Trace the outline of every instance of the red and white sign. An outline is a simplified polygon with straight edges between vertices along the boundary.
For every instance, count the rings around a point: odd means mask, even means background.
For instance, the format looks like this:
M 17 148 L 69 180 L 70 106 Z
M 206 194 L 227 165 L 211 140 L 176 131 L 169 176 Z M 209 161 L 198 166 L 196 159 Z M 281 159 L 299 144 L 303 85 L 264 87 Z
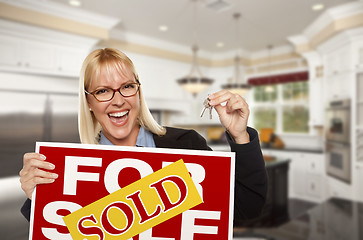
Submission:
M 202 240 L 206 239 L 211 240 L 215 239 L 232 240 L 233 228 L 233 211 L 235 160 L 234 153 L 190 150 L 128 147 L 61 143 L 37 143 L 35 151 L 45 155 L 48 161 L 56 165 L 54 172 L 60 176 L 53 184 L 38 185 L 33 194 L 29 239 L 33 240 L 52 239 L 62 239 L 71 240 L 72 238 L 64 222 L 63 217 L 104 197 L 182 158 L 202 199 L 203 203 L 133 237 L 132 240 Z M 99 239 L 95 236 L 86 239 Z

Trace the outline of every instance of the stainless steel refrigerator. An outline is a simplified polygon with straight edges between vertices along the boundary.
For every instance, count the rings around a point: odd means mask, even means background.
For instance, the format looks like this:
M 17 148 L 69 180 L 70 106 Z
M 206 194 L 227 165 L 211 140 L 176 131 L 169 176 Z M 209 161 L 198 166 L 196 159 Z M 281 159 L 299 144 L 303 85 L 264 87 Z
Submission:
M 57 92 L 53 90 L 51 92 L 16 90 L 0 90 L 0 178 L 17 175 L 22 167 L 22 162 L 23 154 L 27 152 L 35 152 L 35 141 L 50 141 L 79 143 L 77 120 L 78 101 L 77 94 Z

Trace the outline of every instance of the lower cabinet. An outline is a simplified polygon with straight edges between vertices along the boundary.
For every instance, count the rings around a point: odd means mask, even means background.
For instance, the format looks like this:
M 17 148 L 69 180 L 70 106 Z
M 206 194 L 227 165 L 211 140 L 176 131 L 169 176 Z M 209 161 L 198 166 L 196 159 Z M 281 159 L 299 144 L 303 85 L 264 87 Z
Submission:
M 292 151 L 272 150 L 268 149 L 263 151 L 264 155 L 274 156 L 280 158 L 290 159 L 290 166 L 288 174 L 288 198 L 294 198 L 317 203 L 324 201 L 326 196 L 325 191 L 325 157 L 323 153 L 312 153 Z
M 323 196 L 323 179 L 321 175 L 317 174 L 313 174 L 309 173 L 307 178 L 306 193 L 307 196 L 318 200 L 322 198 Z
M 357 188 L 356 186 L 357 191 L 355 191 L 356 195 L 356 197 L 355 197 L 358 201 L 363 202 L 363 191 L 360 189 L 363 189 L 363 163 L 361 162 L 356 164 L 355 169 L 356 176 Z M 362 216 L 363 218 L 363 215 Z
M 287 221 L 289 217 L 288 208 L 288 199 L 293 198 L 317 203 L 325 201 L 325 158 L 323 153 L 311 153 L 288 151 L 266 149 L 262 149 L 264 156 L 271 156 L 276 157 L 278 161 L 267 162 L 266 167 L 269 179 L 267 201 L 263 211 L 260 217 L 256 219 L 240 221 L 238 220 L 235 221 L 235 226 L 240 227 L 268 227 L 277 226 Z
M 323 202 L 325 195 L 325 182 L 324 178 L 325 174 L 325 161 L 324 154 L 306 153 L 295 153 L 292 158 L 292 162 L 291 173 L 292 183 L 298 183 L 295 185 L 291 185 L 292 191 L 291 197 L 298 198 L 308 201 L 317 202 Z M 299 191 L 294 190 L 297 186 L 301 188 Z

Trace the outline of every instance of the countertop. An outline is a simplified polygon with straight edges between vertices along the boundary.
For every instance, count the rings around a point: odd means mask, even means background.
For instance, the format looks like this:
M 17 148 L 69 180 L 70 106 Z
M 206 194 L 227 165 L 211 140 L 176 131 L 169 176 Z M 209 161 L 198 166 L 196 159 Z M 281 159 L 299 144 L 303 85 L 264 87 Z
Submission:
M 234 230 L 234 239 L 239 239 L 239 237 L 256 236 L 264 239 L 287 240 L 285 239 L 318 240 L 326 239 L 333 240 L 359 240 L 363 239 L 363 202 L 359 202 L 336 198 L 332 198 L 307 211 L 306 213 L 295 219 L 293 219 L 278 227 L 272 228 L 238 229 L 238 228 Z
M 281 151 L 292 152 L 296 152 L 313 153 L 320 154 L 324 153 L 323 149 L 315 149 L 299 148 L 281 148 L 283 149 L 267 147 L 263 147 L 260 149 L 265 150 L 270 150 Z
M 266 157 L 267 156 L 264 156 L 265 160 L 265 164 L 266 168 L 271 167 L 273 167 L 284 164 L 288 164 L 290 161 L 290 159 L 286 158 L 278 158 L 274 157 L 271 159 L 267 160 Z
M 279 149 L 280 148 L 263 147 L 263 146 L 261 147 L 262 151 L 267 150 L 279 151 L 292 152 L 300 152 L 307 153 L 322 154 L 324 153 L 323 149 L 315 148 L 317 149 L 309 148 L 290 148 L 290 147 Z M 230 151 L 230 146 L 227 144 L 210 144 L 209 146 L 215 151 Z

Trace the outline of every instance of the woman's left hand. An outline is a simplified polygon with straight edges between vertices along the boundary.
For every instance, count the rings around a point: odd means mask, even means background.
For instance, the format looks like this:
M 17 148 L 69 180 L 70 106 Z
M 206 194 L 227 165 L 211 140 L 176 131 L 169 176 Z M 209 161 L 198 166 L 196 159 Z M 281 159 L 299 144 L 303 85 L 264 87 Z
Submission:
M 219 116 L 221 123 L 224 127 L 234 139 L 235 143 L 242 144 L 250 142 L 249 135 L 247 132 L 247 125 L 249 114 L 249 108 L 247 103 L 243 97 L 238 94 L 232 93 L 226 90 L 222 90 L 209 96 L 209 104 L 214 107 Z M 227 103 L 223 106 L 220 104 L 225 102 Z

